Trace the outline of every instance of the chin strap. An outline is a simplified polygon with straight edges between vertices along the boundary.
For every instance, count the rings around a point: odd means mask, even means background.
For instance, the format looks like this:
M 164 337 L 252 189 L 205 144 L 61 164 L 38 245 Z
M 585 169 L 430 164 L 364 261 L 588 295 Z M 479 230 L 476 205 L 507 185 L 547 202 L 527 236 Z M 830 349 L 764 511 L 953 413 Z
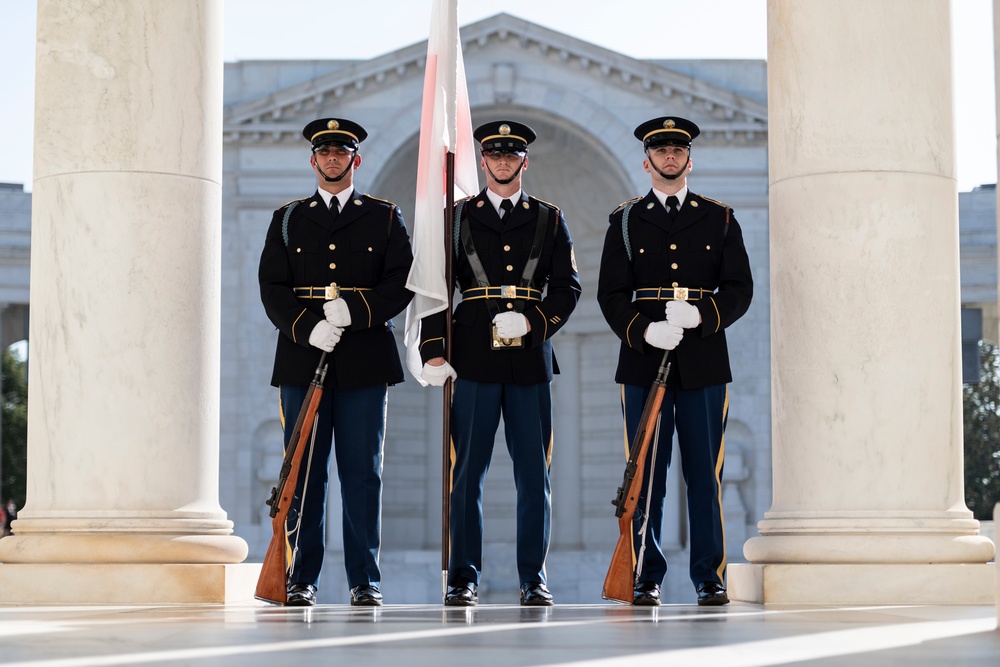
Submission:
M 686 172 L 688 166 L 690 162 L 690 152 L 684 165 L 677 175 L 672 176 L 665 174 L 658 168 L 654 165 L 651 160 L 649 162 L 650 166 L 663 178 L 667 180 L 675 180 L 682 177 Z M 648 150 L 647 152 L 647 159 L 648 157 Z
M 353 165 L 353 157 L 351 162 L 339 176 L 335 177 L 329 177 L 317 164 L 316 169 L 325 180 L 327 183 L 334 182 L 338 182 L 342 180 L 350 170 Z
M 514 181 L 518 176 L 523 167 L 525 159 L 523 157 L 517 169 L 513 175 L 508 179 L 504 180 L 498 179 L 489 167 L 488 162 L 486 168 L 490 175 L 497 183 L 502 185 L 506 185 Z
M 324 178 L 326 182 L 338 182 L 343 179 L 353 166 L 358 153 L 356 149 L 351 151 L 352 156 L 347 166 L 339 176 L 331 178 L 320 168 L 318 162 L 316 163 L 315 167 L 319 174 Z

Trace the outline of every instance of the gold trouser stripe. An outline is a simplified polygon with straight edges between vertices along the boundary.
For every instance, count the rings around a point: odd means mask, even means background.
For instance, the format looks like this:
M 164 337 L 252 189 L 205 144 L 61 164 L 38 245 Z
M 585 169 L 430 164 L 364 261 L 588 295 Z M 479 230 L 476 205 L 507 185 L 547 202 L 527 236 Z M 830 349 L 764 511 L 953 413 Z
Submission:
M 622 433 L 623 437 L 625 456 L 627 462 L 630 458 L 630 444 L 628 436 L 627 423 L 627 418 L 625 408 L 625 398 L 624 394 L 625 384 L 620 385 L 620 398 L 623 411 Z
M 284 406 L 281 397 L 281 393 L 279 388 L 278 399 L 279 422 L 281 426 L 284 435 L 285 424 L 285 415 Z M 292 563 L 293 555 L 292 546 L 288 538 L 287 529 L 286 530 L 284 547 L 286 551 L 285 556 L 285 563 L 288 564 Z M 284 436 L 282 438 L 282 453 L 284 458 L 286 448 L 284 442 Z
M 630 442 L 628 437 L 627 420 L 625 408 L 625 399 L 624 394 L 625 384 L 620 384 L 620 397 L 621 401 L 623 418 L 622 425 L 623 430 L 622 435 L 624 444 L 625 458 L 626 464 L 630 459 L 631 455 L 630 448 Z M 637 556 L 634 541 L 634 537 L 633 530 L 629 532 L 630 551 L 632 558 L 633 572 L 637 564 Z
M 722 504 L 722 484 L 721 475 L 725 452 L 725 433 L 724 428 L 727 419 L 729 404 L 728 383 L 726 386 L 722 419 L 722 425 L 723 427 L 719 453 L 716 461 L 715 474 L 718 493 L 719 520 L 722 531 L 723 542 L 722 547 L 722 561 L 716 572 L 721 582 L 725 582 L 724 576 L 727 565 L 725 527 Z
M 551 460 L 553 451 L 554 437 L 554 425 L 550 431 L 550 438 L 547 446 L 546 457 L 546 465 L 547 469 L 551 469 Z

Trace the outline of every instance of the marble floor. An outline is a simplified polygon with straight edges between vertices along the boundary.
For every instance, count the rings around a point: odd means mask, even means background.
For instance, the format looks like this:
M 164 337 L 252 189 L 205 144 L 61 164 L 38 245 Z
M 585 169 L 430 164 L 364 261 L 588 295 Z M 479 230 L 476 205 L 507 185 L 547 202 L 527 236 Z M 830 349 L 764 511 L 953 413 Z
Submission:
M 343 605 L 322 605 L 311 608 L 285 608 L 262 605 L 129 607 L 0 607 L 0 665 L 7 667 L 83 667 L 103 665 L 188 665 L 192 666 L 323 665 L 421 667 L 425 665 L 606 667 L 614 665 L 723 666 L 806 665 L 821 667 L 836 665 L 1000 665 L 1000 634 L 994 607 L 928 606 L 836 607 L 801 606 L 776 607 L 735 603 L 723 608 L 700 608 L 694 605 L 666 605 L 655 609 L 610 605 L 560 605 L 550 608 L 523 608 L 513 605 L 484 605 L 471 609 L 445 608 L 438 605 L 387 605 L 381 608 L 354 609 Z

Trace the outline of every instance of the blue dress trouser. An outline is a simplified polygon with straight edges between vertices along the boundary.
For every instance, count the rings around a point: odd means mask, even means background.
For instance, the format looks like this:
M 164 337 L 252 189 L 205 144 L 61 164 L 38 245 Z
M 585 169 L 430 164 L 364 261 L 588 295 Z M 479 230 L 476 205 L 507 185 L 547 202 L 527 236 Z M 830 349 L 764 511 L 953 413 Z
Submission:
M 728 385 L 716 385 L 703 388 L 666 390 L 660 414 L 659 437 L 654 463 L 652 441 L 646 461 L 646 473 L 633 522 L 638 581 L 662 584 L 668 566 L 661 545 L 662 526 L 667 474 L 671 461 L 673 433 L 676 427 L 683 477 L 687 488 L 690 546 L 690 577 L 694 584 L 711 581 L 725 585 L 726 556 L 721 494 L 721 482 L 724 459 L 724 434 L 728 409 Z M 627 453 L 633 442 L 650 388 L 622 384 Z M 644 550 L 640 533 L 649 495 L 647 531 Z M 652 470 L 652 488 L 649 484 L 649 470 Z
M 549 468 L 552 438 L 551 394 L 549 382 L 529 385 L 479 383 L 459 378 L 455 383 L 452 404 L 451 432 L 452 444 L 452 483 L 450 499 L 450 554 L 448 582 L 452 587 L 464 580 L 479 583 L 482 570 L 483 535 L 483 490 L 501 414 L 504 420 L 507 448 L 512 460 L 517 502 L 516 521 L 516 554 L 519 583 L 546 582 L 544 565 L 549 545 L 551 513 Z
M 383 384 L 358 388 L 324 390 L 319 408 L 312 457 L 304 456 L 292 509 L 288 520 L 289 541 L 294 550 L 289 583 L 307 583 L 318 587 L 325 551 L 327 495 L 331 454 L 335 452 L 342 499 L 344 562 L 349 588 L 369 584 L 378 586 L 381 580 L 378 559 L 380 544 L 382 483 L 381 479 L 387 393 L 387 386 Z M 286 449 L 308 387 L 282 386 L 280 392 Z

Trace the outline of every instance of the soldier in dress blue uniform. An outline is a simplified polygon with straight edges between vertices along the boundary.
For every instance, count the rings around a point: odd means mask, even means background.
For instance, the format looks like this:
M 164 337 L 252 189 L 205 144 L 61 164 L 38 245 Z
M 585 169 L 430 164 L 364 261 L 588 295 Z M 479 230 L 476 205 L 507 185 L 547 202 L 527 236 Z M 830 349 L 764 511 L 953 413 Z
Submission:
M 450 365 L 445 359 L 445 312 L 422 320 L 420 349 L 423 379 L 431 385 L 442 386 L 448 377 L 455 378 L 451 416 L 451 433 L 453 448 L 450 529 L 451 544 L 446 605 L 467 606 L 477 605 L 482 563 L 483 525 L 482 502 L 483 488 L 501 415 L 504 419 L 507 447 L 512 459 L 517 497 L 517 568 L 521 586 L 520 603 L 528 606 L 554 604 L 546 585 L 545 560 L 548 550 L 551 518 L 549 465 L 552 445 L 552 427 L 550 381 L 558 370 L 550 338 L 563 327 L 577 304 L 581 290 L 568 226 L 559 207 L 523 193 L 520 180 L 528 165 L 528 146 L 536 137 L 530 126 L 511 121 L 495 121 L 478 127 L 473 134 L 481 147 L 481 165 L 488 185 L 478 196 L 455 203 L 461 214 L 455 232 L 455 283 L 462 296 L 454 311 Z
M 323 351 L 328 365 L 311 459 L 303 459 L 295 510 L 290 512 L 289 531 L 294 553 L 288 584 L 288 605 L 314 605 L 325 549 L 325 513 L 331 451 L 335 452 L 342 497 L 344 558 L 352 605 L 376 606 L 381 604 L 379 564 L 383 444 L 388 386 L 404 380 L 390 319 L 402 311 L 413 295 L 404 286 L 412 261 L 410 242 L 400 209 L 390 202 L 359 193 L 354 186 L 354 172 L 363 162 L 358 147 L 368 134 L 358 123 L 338 118 L 322 118 L 307 124 L 302 133 L 312 146 L 310 161 L 319 185 L 314 196 L 288 203 L 274 212 L 258 267 L 261 298 L 267 315 L 279 331 L 271 383 L 279 389 L 286 444 Z
M 622 385 L 626 457 L 665 350 L 671 363 L 656 440 L 659 451 L 651 449 L 635 521 L 636 579 L 633 602 L 637 605 L 660 605 L 659 588 L 668 568 L 661 547 L 661 524 L 673 433 L 676 428 L 687 497 L 690 527 L 690 575 L 701 605 L 727 604 L 725 585 L 726 562 L 721 494 L 725 427 L 728 408 L 728 384 L 732 379 L 724 330 L 746 313 L 752 299 L 752 275 L 739 224 L 728 206 L 689 191 L 686 180 L 691 168 L 691 142 L 701 132 L 695 123 L 680 117 L 660 117 L 639 125 L 633 132 L 645 149 L 644 170 L 651 175 L 652 188 L 646 196 L 623 203 L 610 216 L 599 275 L 598 302 L 607 321 L 621 341 L 616 381 Z

